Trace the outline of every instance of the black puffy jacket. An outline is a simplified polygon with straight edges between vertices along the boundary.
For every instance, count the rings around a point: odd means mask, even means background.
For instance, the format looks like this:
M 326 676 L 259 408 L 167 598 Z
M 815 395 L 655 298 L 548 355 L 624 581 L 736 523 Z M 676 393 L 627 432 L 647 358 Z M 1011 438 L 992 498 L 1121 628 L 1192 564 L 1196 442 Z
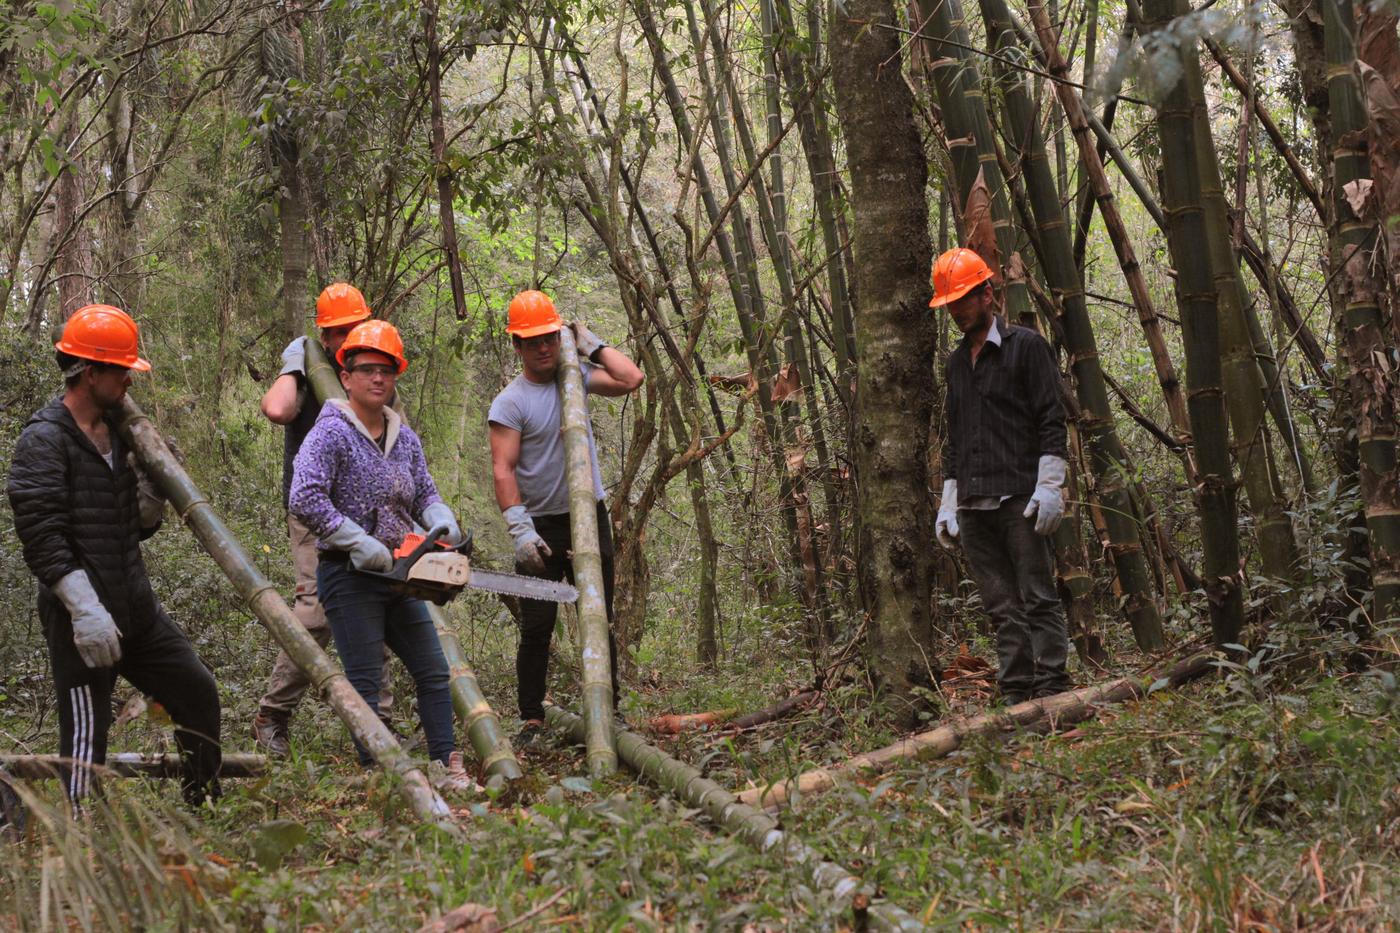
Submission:
M 59 397 L 32 415 L 16 443 L 7 488 L 26 563 L 40 583 L 39 606 L 42 616 L 54 611 L 66 618 L 67 611 L 49 588 L 73 570 L 83 569 L 122 633 L 141 632 L 156 616 L 157 606 L 138 543 L 156 529 L 141 529 L 136 474 L 126 463 L 127 448 L 112 424 L 113 469 L 79 427 Z

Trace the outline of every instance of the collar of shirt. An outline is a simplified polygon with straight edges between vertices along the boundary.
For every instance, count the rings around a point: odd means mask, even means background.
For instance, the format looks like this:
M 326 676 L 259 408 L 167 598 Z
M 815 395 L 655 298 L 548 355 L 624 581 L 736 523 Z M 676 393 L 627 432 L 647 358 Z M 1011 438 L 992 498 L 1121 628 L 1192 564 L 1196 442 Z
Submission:
M 1003 327 L 998 316 L 993 314 L 992 321 L 985 338 L 985 342 L 1000 348 L 1003 342 Z M 970 358 L 971 348 L 970 337 L 964 336 L 958 348 L 967 352 Z

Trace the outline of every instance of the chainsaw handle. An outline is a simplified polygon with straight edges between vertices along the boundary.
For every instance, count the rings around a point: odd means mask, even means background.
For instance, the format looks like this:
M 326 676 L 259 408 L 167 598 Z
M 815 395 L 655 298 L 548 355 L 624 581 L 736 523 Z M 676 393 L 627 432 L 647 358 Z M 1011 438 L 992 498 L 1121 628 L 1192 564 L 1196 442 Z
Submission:
M 447 533 L 448 529 L 446 525 L 438 525 L 429 530 L 418 545 L 407 555 L 396 562 L 396 570 L 400 566 L 407 568 L 411 567 L 427 552 L 435 547 L 438 537 Z

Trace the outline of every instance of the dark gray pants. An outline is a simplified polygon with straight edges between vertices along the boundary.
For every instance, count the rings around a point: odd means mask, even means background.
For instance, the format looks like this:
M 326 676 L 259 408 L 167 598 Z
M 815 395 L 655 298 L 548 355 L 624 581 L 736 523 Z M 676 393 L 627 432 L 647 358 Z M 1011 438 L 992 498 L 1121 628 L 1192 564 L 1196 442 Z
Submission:
M 1003 694 L 1014 700 L 1066 690 L 1070 684 L 1065 668 L 1068 654 L 1068 640 L 1064 618 L 1054 579 L 1053 556 L 1049 539 L 1034 532 L 1034 520 L 1022 517 L 1030 496 L 1024 494 L 1006 499 L 996 510 L 958 510 L 962 547 L 985 609 L 996 625 L 999 666 L 997 680 Z

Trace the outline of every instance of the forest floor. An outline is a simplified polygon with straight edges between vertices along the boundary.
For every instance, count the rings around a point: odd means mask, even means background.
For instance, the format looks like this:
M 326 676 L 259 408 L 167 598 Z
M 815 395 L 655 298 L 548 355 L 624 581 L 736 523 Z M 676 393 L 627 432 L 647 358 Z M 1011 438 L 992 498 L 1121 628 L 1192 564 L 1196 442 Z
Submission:
M 1051 735 L 1022 732 L 969 741 L 951 757 L 901 768 L 796 801 L 782 816 L 783 828 L 864 879 L 870 888 L 934 927 L 1065 929 L 1373 929 L 1400 926 L 1400 729 L 1395 679 L 1388 671 L 1334 672 L 1335 637 L 1279 633 L 1248 661 L 1179 689 L 1163 690 Z M 258 779 L 229 780 L 219 807 L 191 816 L 169 782 L 114 781 L 105 809 L 76 824 L 65 820 L 53 786 L 37 786 L 29 839 L 3 843 L 0 925 L 6 928 L 412 930 L 465 903 L 482 904 L 513 929 L 838 929 L 853 925 L 849 902 L 835 902 L 774 854 L 761 854 L 625 771 L 602 783 L 588 780 L 581 752 L 558 741 L 522 754 L 529 775 L 518 792 L 456 799 L 466 842 L 412 824 L 387 778 L 359 771 L 345 731 L 322 703 L 307 703 L 294 722 L 295 756 Z M 885 745 L 897 737 L 882 726 L 862 685 L 844 682 L 797 716 L 738 735 L 720 730 L 649 739 L 736 790 Z M 624 713 L 639 732 L 655 714 L 726 708 L 759 710 L 811 681 L 780 640 L 756 626 L 717 674 L 696 671 L 687 646 L 648 639 L 638 655 L 643 686 L 624 697 Z M 513 734 L 513 634 L 495 623 L 464 626 L 466 647 L 508 732 Z M 242 672 L 223 671 L 226 746 L 231 751 L 253 750 L 246 730 L 265 668 L 260 653 Z M 155 750 L 165 739 L 165 727 L 142 718 L 114 734 L 112 750 Z M 20 721 L 11 703 L 0 727 L 38 751 L 53 750 L 52 726 Z M 987 704 L 986 681 L 974 674 L 946 696 L 954 712 L 976 711 Z M 1397 658 L 1394 633 L 1382 633 L 1383 663 Z M 988 644 L 974 639 L 971 652 L 991 658 Z M 568 670 L 555 677 L 567 703 Z

